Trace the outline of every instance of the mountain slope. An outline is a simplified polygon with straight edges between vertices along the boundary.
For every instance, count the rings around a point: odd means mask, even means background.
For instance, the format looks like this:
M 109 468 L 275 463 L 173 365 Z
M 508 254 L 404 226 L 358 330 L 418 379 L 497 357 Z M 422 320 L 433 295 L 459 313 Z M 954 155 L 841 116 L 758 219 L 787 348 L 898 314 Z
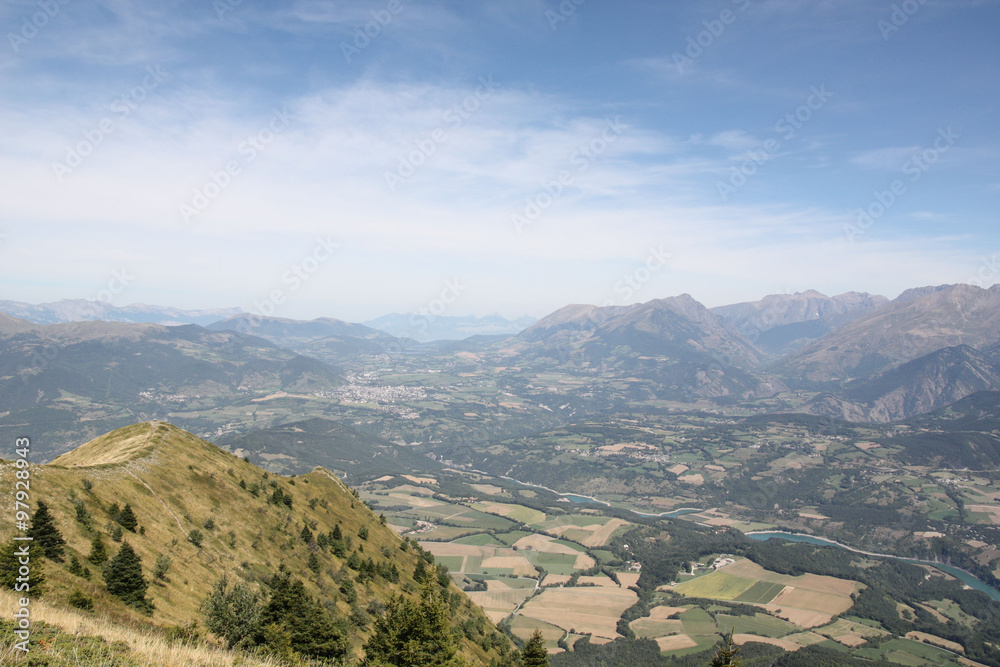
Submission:
M 840 382 L 853 378 L 868 378 L 890 368 L 946 347 L 965 345 L 980 349 L 996 344 L 1000 339 L 1000 284 L 985 290 L 971 285 L 960 284 L 938 288 L 915 289 L 912 295 L 906 294 L 878 311 L 853 322 L 777 362 L 771 370 L 787 381 L 814 383 Z
M 115 525 L 108 511 L 129 503 L 139 522 L 137 533 L 125 532 L 125 538 L 140 556 L 146 578 L 159 555 L 173 559 L 165 581 L 149 586 L 148 594 L 156 608 L 151 618 L 124 606 L 104 589 L 99 572 L 87 579 L 67 572 L 65 564 L 45 563 L 49 586 L 46 601 L 61 602 L 75 589 L 92 598 L 97 612 L 109 614 L 116 622 L 163 627 L 205 622 L 200 605 L 221 575 L 258 587 L 282 567 L 304 582 L 307 594 L 320 599 L 336 618 L 351 619 L 347 626 L 353 655 L 359 655 L 374 613 L 395 594 L 413 598 L 420 585 L 413 579 L 420 554 L 384 525 L 342 482 L 321 467 L 294 479 L 271 474 L 163 421 L 135 424 L 107 434 L 57 458 L 49 465 L 31 467 L 32 498 L 46 501 L 67 544 L 67 561 L 74 555 L 92 570 L 96 568 L 85 561 L 93 536 L 100 536 L 113 555 L 119 548 L 108 534 Z M 461 643 L 464 656 L 475 664 L 488 664 L 498 654 L 479 645 L 508 646 L 507 641 L 466 597 L 450 583 L 453 627 L 464 623 L 469 629 Z M 339 525 L 344 552 L 303 541 L 304 526 L 315 536 L 332 534 Z M 12 483 L 14 467 L 6 464 L 0 470 L 4 484 Z M 12 525 L 6 521 L 0 530 L 3 541 L 11 539 Z M 199 547 L 188 538 L 194 529 L 204 536 Z M 91 520 L 79 522 L 76 501 Z M 272 501 L 278 490 L 291 501 Z M 319 562 L 314 571 L 307 565 L 313 556 Z M 364 563 L 370 558 L 374 566 L 370 571 Z
M 141 418 L 159 417 L 189 409 L 205 409 L 243 402 L 278 391 L 308 393 L 330 388 L 341 383 L 339 371 L 325 363 L 278 348 L 263 339 L 230 332 L 211 332 L 195 325 L 167 327 L 161 325 L 96 322 L 38 325 L 7 317 L 0 319 L 0 404 L 5 412 L 0 414 L 0 433 L 7 435 L 28 423 L 39 440 L 38 454 L 65 449 L 70 437 L 90 437 Z
M 218 440 L 219 444 L 256 461 L 267 461 L 268 469 L 286 472 L 296 472 L 318 465 L 336 472 L 346 478 L 342 471 L 350 471 L 351 479 L 356 475 L 373 477 L 405 471 L 413 473 L 439 470 L 441 465 L 409 448 L 397 446 L 333 420 L 316 418 L 293 422 L 236 435 L 227 435 Z
M 780 355 L 843 326 L 856 319 L 876 311 L 888 304 L 889 300 L 882 296 L 854 292 L 828 297 L 814 290 L 809 290 L 803 293 L 770 295 L 758 301 L 741 303 L 711 308 L 712 312 L 733 325 L 747 338 L 769 353 Z
M 237 308 L 228 308 L 201 310 L 186 310 L 169 307 L 144 304 L 131 304 L 127 306 L 116 307 L 106 301 L 98 301 L 78 299 L 65 299 L 58 302 L 35 304 L 5 300 L 0 300 L 0 312 L 39 324 L 46 324 L 97 320 L 134 323 L 154 323 L 168 325 L 195 324 L 203 326 L 233 316 L 241 311 Z
M 522 354 L 537 357 L 547 356 L 556 360 L 594 369 L 602 374 L 615 373 L 629 377 L 636 377 L 656 383 L 656 397 L 683 400 L 703 398 L 752 398 L 772 395 L 785 387 L 771 377 L 757 377 L 753 371 L 762 363 L 763 355 L 731 326 L 688 295 L 684 295 L 624 307 L 567 306 L 542 319 L 513 340 Z
M 968 346 L 963 345 L 942 349 L 888 370 L 873 378 L 849 383 L 836 395 L 824 394 L 814 399 L 806 407 L 807 412 L 857 421 L 890 422 L 939 409 L 977 392 L 1000 390 L 1000 366 L 985 355 Z

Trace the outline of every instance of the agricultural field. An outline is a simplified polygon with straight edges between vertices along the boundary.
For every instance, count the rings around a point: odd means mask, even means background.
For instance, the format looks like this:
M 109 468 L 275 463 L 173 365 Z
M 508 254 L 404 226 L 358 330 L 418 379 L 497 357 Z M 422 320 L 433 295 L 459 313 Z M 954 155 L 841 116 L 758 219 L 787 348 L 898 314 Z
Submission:
M 547 588 L 527 602 L 519 612 L 520 616 L 536 619 L 561 628 L 566 631 L 592 635 L 599 638 L 614 639 L 618 637 L 616 625 L 623 612 L 635 603 L 638 598 L 634 591 L 614 587 L 592 586 L 593 587 L 555 588 Z
M 713 571 L 673 586 L 673 592 L 689 597 L 716 599 L 760 605 L 765 609 L 803 628 L 810 628 L 826 624 L 835 616 L 846 612 L 853 604 L 852 595 L 860 589 L 860 585 L 856 582 L 818 575 L 808 574 L 797 576 L 784 575 L 768 571 L 748 559 L 740 559 Z
M 593 646 L 617 639 L 621 616 L 636 603 L 641 573 L 633 559 L 622 552 L 627 533 L 644 523 L 617 509 L 634 501 L 625 488 L 612 484 L 601 493 L 594 489 L 577 490 L 607 503 L 603 505 L 575 496 L 568 498 L 540 486 L 528 487 L 478 471 L 447 469 L 438 475 L 383 476 L 359 487 L 360 498 L 386 516 L 387 522 L 434 557 L 492 620 L 524 639 L 536 628 L 542 629 L 548 651 L 555 654 L 585 635 Z M 914 630 L 892 634 L 878 623 L 851 617 L 854 598 L 866 587 L 854 580 L 819 574 L 786 575 L 761 567 L 751 559 L 717 552 L 700 555 L 694 573 L 677 573 L 675 585 L 654 585 L 662 602 L 628 624 L 635 637 L 653 639 L 665 654 L 680 656 L 712 650 L 720 632 L 732 632 L 737 643 L 766 643 L 794 653 L 812 646 L 873 657 L 877 654 L 902 664 L 958 665 L 952 658 L 962 654 L 943 635 Z M 676 510 L 678 522 L 664 522 L 646 538 L 671 542 L 674 526 L 687 525 L 700 531 L 744 531 L 781 526 L 820 529 L 838 517 L 823 503 L 804 504 L 783 516 L 783 524 L 730 503 L 697 507 L 684 496 L 647 496 L 640 502 L 661 512 Z M 666 472 L 662 479 L 690 487 L 677 478 L 698 473 L 705 479 L 724 480 L 757 455 L 760 436 L 746 436 L 745 444 L 715 442 L 712 458 L 684 455 L 684 471 Z M 578 432 L 557 434 L 575 441 L 573 453 L 563 449 L 559 455 L 605 459 L 616 456 L 651 453 L 654 441 L 673 448 L 698 430 L 692 426 L 685 434 L 674 432 L 657 441 L 643 430 L 644 447 L 616 446 L 627 441 L 618 431 L 610 444 Z M 926 495 L 938 510 L 948 509 L 957 475 L 926 476 L 915 470 L 885 477 L 883 482 Z M 899 620 L 912 619 L 918 610 L 943 623 L 972 627 L 977 621 L 951 600 L 940 596 L 897 608 Z M 862 456 L 885 448 L 849 447 L 835 437 L 811 441 L 810 453 Z M 814 460 L 800 451 L 776 456 L 771 469 L 790 474 L 815 468 Z M 880 561 L 857 555 L 848 557 L 858 569 L 875 568 Z M 768 427 L 770 442 L 794 442 L 781 427 Z M 856 484 L 848 473 L 840 473 L 833 483 Z M 950 579 L 931 567 L 925 571 L 932 579 Z M 980 493 L 979 505 L 1000 501 Z M 961 493 L 979 493 L 962 487 Z

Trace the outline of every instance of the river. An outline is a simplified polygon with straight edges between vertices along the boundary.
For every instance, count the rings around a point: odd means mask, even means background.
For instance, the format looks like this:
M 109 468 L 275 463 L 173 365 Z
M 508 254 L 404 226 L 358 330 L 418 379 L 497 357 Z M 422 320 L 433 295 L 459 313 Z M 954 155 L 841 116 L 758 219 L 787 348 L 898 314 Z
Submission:
M 890 558 L 916 564 L 930 565 L 958 579 L 971 588 L 981 591 L 994 600 L 1000 602 L 1000 590 L 994 588 L 964 570 L 945 564 L 929 561 L 863 551 L 834 541 L 805 534 L 775 531 L 755 531 L 746 533 L 747 537 L 761 541 L 776 538 L 825 546 L 834 546 L 864 555 L 882 558 Z M 610 503 L 588 496 L 576 494 L 562 493 L 541 485 L 522 482 L 507 476 L 500 477 L 523 486 L 540 488 L 558 495 L 575 504 L 596 504 L 611 507 Z M 657 514 L 651 514 L 623 508 L 636 515 L 648 518 L 676 518 L 683 515 L 703 511 L 697 508 L 681 508 Z M 490 474 L 480 471 L 475 471 L 485 475 Z
M 795 533 L 773 531 L 747 532 L 747 537 L 761 541 L 772 539 L 784 539 L 789 541 L 841 548 L 864 555 L 882 558 L 890 558 L 914 564 L 930 565 L 958 579 L 973 589 L 981 591 L 994 600 L 1000 602 L 1000 591 L 990 586 L 964 570 L 948 565 L 936 562 L 863 551 L 834 541 L 810 535 Z

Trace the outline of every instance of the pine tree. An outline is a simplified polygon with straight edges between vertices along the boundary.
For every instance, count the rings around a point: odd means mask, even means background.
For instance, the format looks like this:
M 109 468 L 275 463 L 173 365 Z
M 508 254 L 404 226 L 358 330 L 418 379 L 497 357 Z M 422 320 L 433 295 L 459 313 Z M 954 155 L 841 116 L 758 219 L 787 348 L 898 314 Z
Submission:
M 429 667 L 453 665 L 457 650 L 457 645 L 450 630 L 448 609 L 439 591 L 433 586 L 428 585 L 423 588 L 419 602 L 397 597 L 389 602 L 386 612 L 375 621 L 372 634 L 365 646 L 364 666 L 389 665 L 400 667 Z
M 318 574 L 320 570 L 321 565 L 316 553 L 310 553 L 309 559 L 307 564 L 309 568 L 313 573 Z
M 134 533 L 138 524 L 137 520 L 130 505 L 126 504 L 122 510 L 118 514 L 115 519 L 122 527 Z
M 302 530 L 300 534 L 300 538 L 307 544 L 311 543 L 314 539 L 314 535 L 307 525 L 304 524 Z
M 743 667 L 742 659 L 738 655 L 740 648 L 734 645 L 732 631 L 728 635 L 722 634 L 722 644 L 717 650 L 712 662 L 710 663 L 711 667 Z
M 414 581 L 418 583 L 423 583 L 427 579 L 427 575 L 425 563 L 424 559 L 418 559 L 413 576 Z
M 346 623 L 343 619 L 334 620 L 320 602 L 308 595 L 302 582 L 291 577 L 288 572 L 282 572 L 273 576 L 269 583 L 271 594 L 261 613 L 260 619 L 261 627 L 265 629 L 271 628 L 273 637 L 286 638 L 293 651 L 310 657 L 339 659 L 345 655 L 350 648 Z
M 544 640 L 540 631 L 536 629 L 529 639 L 521 653 L 524 667 L 548 667 L 549 663 L 548 654 L 544 644 Z
M 40 547 L 45 556 L 54 561 L 62 561 L 65 541 L 58 530 L 45 502 L 40 499 L 37 504 L 37 508 L 31 519 L 31 525 L 27 533 L 28 536 L 33 538 L 33 542 Z
M 13 540 L 6 544 L 0 553 L 0 587 L 17 591 L 22 596 L 40 597 L 45 591 L 45 579 L 41 548 L 33 543 Z M 27 566 L 30 570 L 26 580 L 20 569 L 24 564 L 21 560 L 28 560 Z M 23 554 L 27 546 L 27 559 Z
M 87 558 L 87 560 L 94 564 L 99 566 L 108 560 L 108 555 L 100 535 L 95 535 L 91 543 L 91 551 Z
M 84 569 L 77 556 L 74 553 L 71 557 L 69 565 L 67 568 L 68 572 L 77 576 L 83 576 Z
M 125 541 L 117 555 L 109 561 L 104 570 L 104 578 L 109 592 L 123 600 L 127 604 L 147 613 L 152 613 L 153 605 L 145 596 L 148 583 L 143 575 L 141 560 L 129 543 Z

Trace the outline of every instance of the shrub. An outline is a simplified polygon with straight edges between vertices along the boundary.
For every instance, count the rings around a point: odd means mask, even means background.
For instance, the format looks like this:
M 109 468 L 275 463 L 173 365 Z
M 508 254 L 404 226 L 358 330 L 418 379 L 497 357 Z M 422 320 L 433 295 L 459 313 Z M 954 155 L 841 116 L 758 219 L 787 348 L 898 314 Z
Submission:
M 200 530 L 196 529 L 192 529 L 188 535 L 188 540 L 197 547 L 200 549 L 203 541 L 203 534 Z
M 153 576 L 154 580 L 163 581 L 168 581 L 166 575 L 172 563 L 172 559 L 168 556 L 164 554 L 157 555 L 157 558 L 153 570 Z
M 86 595 L 77 589 L 76 589 L 67 597 L 67 602 L 73 607 L 86 611 L 93 611 L 94 607 L 92 598 Z

